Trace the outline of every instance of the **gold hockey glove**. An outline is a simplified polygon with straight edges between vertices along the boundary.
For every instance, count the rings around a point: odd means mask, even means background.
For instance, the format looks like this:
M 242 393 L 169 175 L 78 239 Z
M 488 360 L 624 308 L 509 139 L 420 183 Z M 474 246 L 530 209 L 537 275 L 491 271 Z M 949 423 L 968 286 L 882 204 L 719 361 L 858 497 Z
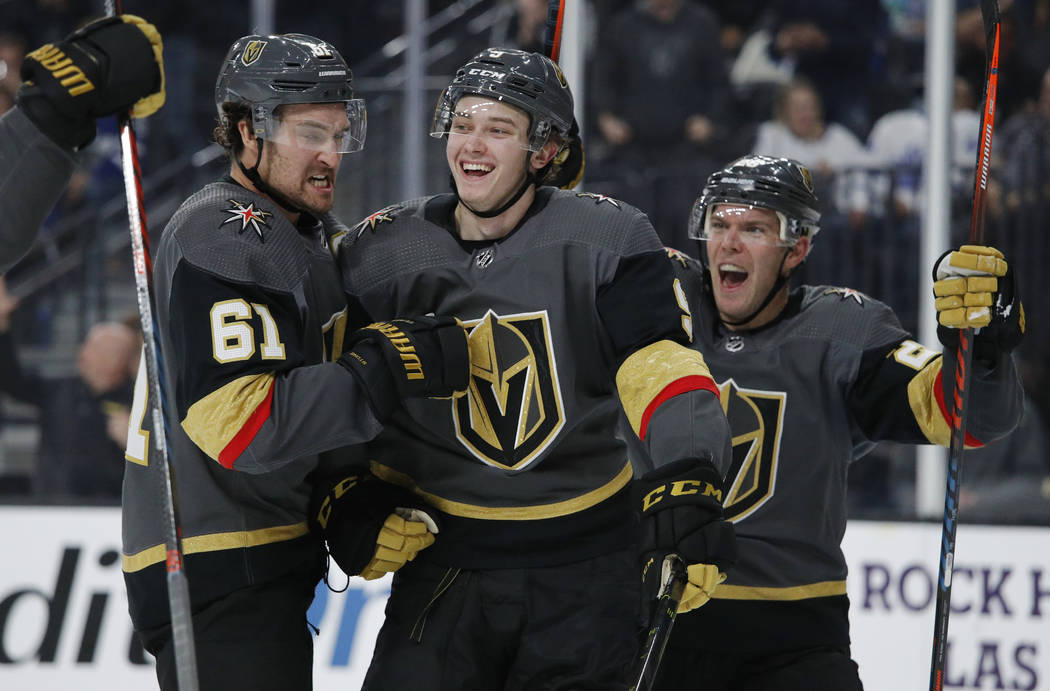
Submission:
M 337 479 L 317 482 L 313 491 L 309 513 L 311 528 L 325 538 L 329 554 L 347 575 L 360 575 L 367 580 L 375 579 L 400 568 L 433 542 L 439 529 L 435 518 L 416 495 L 402 488 L 378 479 L 366 470 L 362 469 Z
M 72 33 L 57 44 L 46 44 L 25 55 L 21 71 L 24 82 L 18 93 L 17 104 L 44 133 L 61 146 L 71 149 L 82 148 L 93 140 L 96 132 L 95 119 L 132 109 L 134 117 L 146 117 L 164 105 L 165 91 L 161 36 L 153 25 L 132 14 L 97 20 Z
M 954 350 L 958 348 L 958 329 L 969 327 L 979 329 L 974 340 L 974 356 L 987 362 L 994 362 L 1000 354 L 1012 351 L 1023 337 L 1025 326 L 1024 310 L 1016 290 L 1013 270 L 1004 259 L 1002 253 L 993 247 L 965 245 L 956 250 L 947 252 L 935 263 L 934 274 L 935 307 L 938 314 L 938 338 L 945 347 Z
M 709 459 L 685 458 L 655 469 L 633 483 L 632 492 L 641 514 L 639 544 L 643 569 L 643 589 L 646 600 L 657 597 L 661 577 L 660 568 L 666 555 L 673 552 L 678 554 L 687 566 L 688 583 L 678 609 L 679 613 L 689 611 L 706 603 L 719 583 L 725 579 L 725 572 L 737 559 L 734 525 L 722 518 L 722 478 Z

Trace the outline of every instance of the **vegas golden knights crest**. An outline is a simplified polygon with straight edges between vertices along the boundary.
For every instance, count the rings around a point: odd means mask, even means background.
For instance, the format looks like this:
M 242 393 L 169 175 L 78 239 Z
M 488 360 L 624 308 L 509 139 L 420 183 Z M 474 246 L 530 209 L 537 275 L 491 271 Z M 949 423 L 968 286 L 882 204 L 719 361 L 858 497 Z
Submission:
M 258 40 L 252 40 L 244 47 L 241 57 L 241 61 L 244 66 L 249 66 L 258 60 L 267 42 Z
M 724 503 L 726 518 L 735 521 L 745 518 L 767 501 L 774 493 L 787 392 L 740 389 L 732 378 L 719 385 L 720 398 L 733 434 L 733 454 L 732 463 L 726 477 L 728 490 Z
M 463 322 L 469 330 L 471 373 L 468 394 L 453 401 L 453 416 L 457 439 L 477 458 L 487 464 L 504 469 L 522 469 L 537 459 L 550 444 L 564 425 L 563 405 L 546 311 L 502 316 L 489 311 L 481 320 Z

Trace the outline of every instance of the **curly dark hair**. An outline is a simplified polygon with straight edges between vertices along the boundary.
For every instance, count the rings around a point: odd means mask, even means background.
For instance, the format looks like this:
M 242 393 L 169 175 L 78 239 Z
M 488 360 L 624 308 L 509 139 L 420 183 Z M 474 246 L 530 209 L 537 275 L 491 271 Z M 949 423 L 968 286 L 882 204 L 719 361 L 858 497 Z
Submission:
M 238 123 L 242 120 L 247 120 L 251 125 L 252 119 L 251 107 L 244 103 L 225 102 L 222 107 L 222 113 L 217 119 L 217 124 L 213 131 L 213 138 L 225 151 L 227 158 L 235 161 L 244 147 L 238 128 Z

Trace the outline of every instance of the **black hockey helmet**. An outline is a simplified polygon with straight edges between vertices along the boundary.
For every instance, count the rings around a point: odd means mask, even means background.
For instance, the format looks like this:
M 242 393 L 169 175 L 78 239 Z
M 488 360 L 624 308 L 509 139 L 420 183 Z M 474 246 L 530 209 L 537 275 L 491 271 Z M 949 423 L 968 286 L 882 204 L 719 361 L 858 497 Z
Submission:
M 431 129 L 431 136 L 442 137 L 448 134 L 457 103 L 463 96 L 472 95 L 486 97 L 515 106 L 529 115 L 528 150 L 538 151 L 554 131 L 568 143 L 579 136 L 575 121 L 573 96 L 564 75 L 556 63 L 542 54 L 507 48 L 492 47 L 482 51 L 461 67 L 438 101 Z
M 358 151 L 363 147 L 366 131 L 366 113 L 363 99 L 354 98 L 352 73 L 346 61 L 332 45 L 320 39 L 302 34 L 291 33 L 280 35 L 251 35 L 240 38 L 231 46 L 220 70 L 215 89 L 215 101 L 219 116 L 223 118 L 223 104 L 230 102 L 248 104 L 252 110 L 253 131 L 258 138 L 271 139 L 276 135 L 278 122 L 273 113 L 280 106 L 288 104 L 345 103 L 350 127 L 338 145 L 340 152 Z
M 712 174 L 708 179 L 693 207 L 689 223 L 689 237 L 698 240 L 709 240 L 710 211 L 716 204 L 731 203 L 766 208 L 776 212 L 780 220 L 780 245 L 792 246 L 802 237 L 813 237 L 819 230 L 819 201 L 814 191 L 811 174 L 805 166 L 792 159 L 753 154 L 738 159 L 725 168 Z

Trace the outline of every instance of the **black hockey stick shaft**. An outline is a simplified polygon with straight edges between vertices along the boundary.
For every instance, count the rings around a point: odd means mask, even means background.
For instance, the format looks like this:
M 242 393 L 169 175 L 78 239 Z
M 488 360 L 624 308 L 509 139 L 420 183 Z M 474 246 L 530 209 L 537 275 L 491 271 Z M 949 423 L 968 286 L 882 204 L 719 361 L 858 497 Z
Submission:
M 143 337 L 143 349 L 153 430 L 150 438 L 157 463 L 154 470 L 161 486 L 161 499 L 165 517 L 165 539 L 167 582 L 173 649 L 175 654 L 177 683 L 180 691 L 198 691 L 198 681 L 188 582 L 183 566 L 173 470 L 169 462 L 162 403 L 163 399 L 161 354 L 155 319 L 153 280 L 141 172 L 136 139 L 129 112 L 121 115 L 119 122 L 123 173 L 132 247 L 137 301 Z M 106 0 L 106 12 L 110 15 L 121 15 L 120 1 Z
M 566 0 L 548 0 L 548 9 L 544 40 L 544 53 L 556 63 L 559 61 L 565 6 Z
M 929 688 L 933 691 L 942 691 L 944 685 L 951 589 L 956 539 L 960 482 L 960 466 L 965 444 L 970 372 L 974 332 L 973 328 L 964 328 L 959 334 L 952 402 L 951 437 L 949 450 L 939 570 L 935 608 L 934 637 Z M 982 113 L 969 238 L 970 244 L 982 244 L 986 195 L 995 114 L 998 73 L 999 43 L 999 8 L 997 0 L 981 0 L 981 10 L 986 36 L 988 60 L 985 81 L 984 107 Z
M 663 568 L 663 577 L 660 591 L 655 606 L 646 641 L 643 647 L 635 669 L 632 673 L 630 691 L 649 691 L 655 682 L 660 663 L 677 615 L 677 611 L 687 582 L 686 566 L 677 555 L 672 554 L 665 557 Z

